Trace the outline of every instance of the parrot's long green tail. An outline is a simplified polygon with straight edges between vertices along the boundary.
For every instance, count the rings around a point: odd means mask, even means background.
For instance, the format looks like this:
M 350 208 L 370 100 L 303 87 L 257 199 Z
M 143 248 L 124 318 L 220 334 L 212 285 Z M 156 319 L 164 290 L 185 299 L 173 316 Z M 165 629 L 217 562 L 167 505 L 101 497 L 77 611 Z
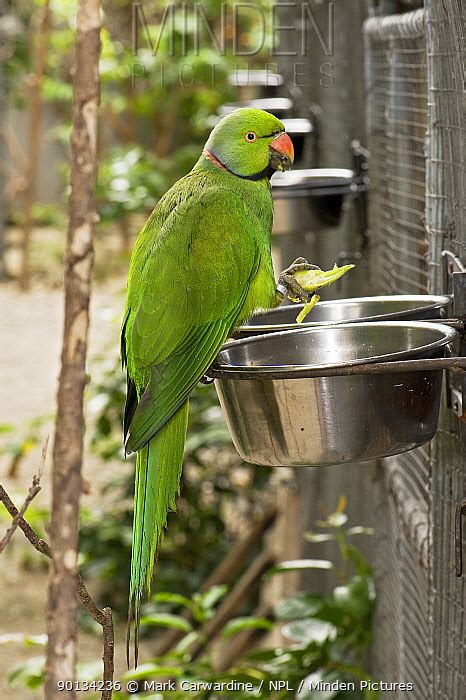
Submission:
M 134 621 L 134 639 L 135 667 L 138 661 L 140 611 L 142 596 L 145 590 L 150 594 L 151 583 L 156 557 L 166 523 L 168 511 L 176 509 L 176 499 L 179 489 L 188 418 L 188 401 L 177 411 L 151 440 L 138 451 L 136 458 L 136 467 L 131 571 L 129 601 L 129 613 L 127 643 L 127 660 L 129 665 L 130 624 Z

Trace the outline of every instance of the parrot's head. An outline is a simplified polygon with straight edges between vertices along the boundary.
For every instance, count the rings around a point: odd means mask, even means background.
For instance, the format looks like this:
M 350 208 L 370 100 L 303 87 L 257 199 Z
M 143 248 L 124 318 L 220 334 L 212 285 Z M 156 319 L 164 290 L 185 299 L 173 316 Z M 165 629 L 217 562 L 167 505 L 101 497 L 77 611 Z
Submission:
M 270 113 L 261 110 L 248 108 L 241 108 L 227 115 L 215 126 L 204 148 L 203 155 L 212 163 L 218 167 L 242 178 L 256 180 L 269 177 L 277 170 L 287 170 L 291 168 L 294 157 L 294 153 L 292 141 L 286 133 L 283 123 Z

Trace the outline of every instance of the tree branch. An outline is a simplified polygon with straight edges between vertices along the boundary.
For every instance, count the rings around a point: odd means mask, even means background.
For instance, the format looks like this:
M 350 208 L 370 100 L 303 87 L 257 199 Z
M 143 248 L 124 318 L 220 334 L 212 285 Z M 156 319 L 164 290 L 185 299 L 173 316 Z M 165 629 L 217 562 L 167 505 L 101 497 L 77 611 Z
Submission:
M 96 622 L 101 625 L 103 633 L 103 679 L 104 689 L 101 696 L 101 700 L 111 700 L 114 670 L 114 632 L 111 608 L 107 607 L 100 609 L 95 603 L 88 592 L 84 582 L 78 574 L 77 595 L 81 604 Z M 23 514 L 33 497 L 29 495 L 36 489 L 34 496 L 40 489 L 39 483 L 40 475 L 38 474 L 34 479 L 23 506 L 18 510 L 1 484 L 0 487 L 0 500 L 14 521 L 2 541 L 3 545 L 9 531 L 13 529 L 8 539 L 0 550 L 1 553 L 11 537 L 17 526 L 22 530 L 26 537 L 35 549 L 52 560 L 52 553 L 48 543 L 39 537 L 24 518 Z M 13 528 L 13 523 L 17 524 Z
M 59 691 L 59 681 L 65 679 L 73 681 L 75 677 L 77 627 L 76 626 L 76 591 L 78 570 L 77 563 L 80 494 L 82 489 L 82 466 L 84 427 L 83 393 L 88 380 L 86 367 L 93 256 L 93 234 L 97 216 L 95 210 L 94 196 L 97 170 L 97 134 L 98 130 L 100 30 L 100 0 L 78 0 L 76 27 L 76 45 L 73 82 L 73 122 L 70 145 L 70 182 L 69 221 L 65 262 L 65 307 L 61 367 L 58 386 L 56 424 L 53 455 L 50 539 L 53 556 L 50 574 L 47 616 L 48 641 L 45 674 L 45 694 L 48 700 L 76 700 L 77 694 L 73 683 L 63 691 Z
M 84 582 L 78 573 L 78 578 L 77 591 L 79 600 L 83 606 L 97 623 L 101 625 L 103 633 L 103 653 L 102 658 L 104 667 L 103 672 L 104 689 L 102 693 L 102 700 L 111 700 L 114 671 L 114 633 L 112 611 L 110 607 L 98 608 L 86 589 Z
M 41 489 L 38 476 L 34 475 L 32 484 L 29 490 L 26 498 L 24 502 L 13 518 L 11 525 L 7 530 L 4 536 L 0 542 L 0 552 L 1 554 L 9 542 L 15 531 L 18 526 L 20 520 L 23 516 L 27 508 L 33 499 L 39 492 Z M 3 500 L 1 497 L 6 493 L 0 484 L 0 499 Z
M 52 553 L 47 543 L 43 539 L 39 538 L 29 524 L 23 517 L 18 514 L 20 513 L 1 484 L 0 486 L 0 502 L 2 502 L 6 509 L 13 519 L 17 518 L 17 525 L 23 532 L 35 549 L 49 558 L 52 559 Z
M 23 504 L 14 516 L 11 524 L 0 543 L 0 553 L 2 553 L 8 543 L 11 539 L 18 525 L 20 520 L 31 502 L 41 489 L 40 482 L 46 457 L 49 438 L 47 438 L 43 446 L 37 474 L 33 476 L 33 481 Z M 6 493 L 0 484 L 0 493 L 2 496 Z

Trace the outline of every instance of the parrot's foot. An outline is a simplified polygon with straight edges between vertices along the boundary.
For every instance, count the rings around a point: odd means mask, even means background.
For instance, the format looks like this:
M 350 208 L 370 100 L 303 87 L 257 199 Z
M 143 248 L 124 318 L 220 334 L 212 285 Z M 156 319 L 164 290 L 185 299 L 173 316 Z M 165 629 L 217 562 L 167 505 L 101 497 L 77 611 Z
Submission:
M 311 264 L 303 257 L 298 257 L 293 263 L 280 274 L 279 279 L 279 284 L 276 293 L 288 296 L 291 301 L 296 302 L 308 303 L 313 295 L 313 293 L 307 292 L 297 281 L 294 277 L 293 274 L 300 271 L 317 270 L 321 269 L 318 266 Z

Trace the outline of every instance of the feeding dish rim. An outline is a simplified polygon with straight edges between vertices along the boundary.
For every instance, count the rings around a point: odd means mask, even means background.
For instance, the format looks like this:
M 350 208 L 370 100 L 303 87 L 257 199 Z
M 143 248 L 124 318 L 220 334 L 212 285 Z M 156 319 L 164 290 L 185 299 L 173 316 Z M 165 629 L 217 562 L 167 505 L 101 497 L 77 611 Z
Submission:
M 458 334 L 456 330 L 446 325 L 424 321 L 385 321 L 379 322 L 337 324 L 315 327 L 302 328 L 281 331 L 229 341 L 223 345 L 214 364 L 216 378 L 233 378 L 241 373 L 265 375 L 269 373 L 280 373 L 285 380 L 287 373 L 292 373 L 298 370 L 303 372 L 308 371 L 336 368 L 357 366 L 361 364 L 392 361 L 407 359 L 431 353 L 453 342 Z M 373 330 L 381 327 L 385 329 L 401 327 L 435 331 L 440 337 L 435 341 L 415 348 L 341 362 L 283 365 L 234 365 L 221 363 L 221 355 L 225 350 L 247 344 L 262 343 L 278 336 L 284 338 L 294 335 L 304 335 L 320 333 L 324 331 L 343 330 L 347 329 L 353 332 L 359 328 L 369 328 Z
M 394 319 L 402 315 L 407 315 L 417 311 L 427 312 L 440 310 L 452 302 L 452 298 L 447 295 L 375 295 L 363 297 L 350 297 L 345 299 L 320 301 L 318 307 L 324 307 L 336 304 L 343 306 L 366 301 L 413 301 L 413 303 L 429 299 L 433 301 L 421 307 L 412 306 L 412 308 L 369 316 L 365 316 L 355 319 L 330 320 L 326 321 L 304 321 L 300 324 L 295 323 L 251 324 L 247 322 L 238 328 L 237 332 L 253 332 L 257 335 L 262 331 L 266 333 L 303 328 L 329 326 L 382 321 L 401 320 L 409 321 L 409 319 Z M 293 305 L 297 316 L 305 304 L 297 304 Z M 286 307 L 282 306 L 270 311 L 273 312 Z M 256 316 L 264 316 L 268 312 L 262 312 Z

